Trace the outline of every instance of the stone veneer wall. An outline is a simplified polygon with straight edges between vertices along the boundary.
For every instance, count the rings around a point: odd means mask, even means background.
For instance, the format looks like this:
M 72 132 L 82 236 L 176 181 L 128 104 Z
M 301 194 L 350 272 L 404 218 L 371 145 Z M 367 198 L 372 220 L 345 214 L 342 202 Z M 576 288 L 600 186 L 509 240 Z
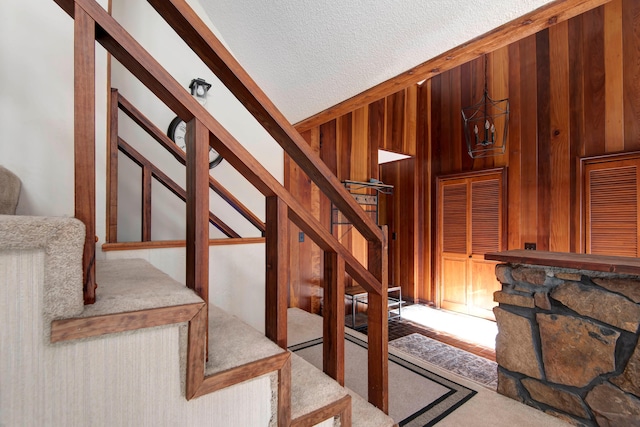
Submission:
M 502 290 L 494 293 L 494 300 L 500 304 L 494 310 L 499 331 L 496 340 L 496 358 L 498 365 L 498 392 L 558 417 L 576 426 L 640 426 L 640 346 L 638 338 L 640 319 L 640 278 L 599 272 L 513 264 L 501 264 L 496 267 L 497 278 L 502 284 Z

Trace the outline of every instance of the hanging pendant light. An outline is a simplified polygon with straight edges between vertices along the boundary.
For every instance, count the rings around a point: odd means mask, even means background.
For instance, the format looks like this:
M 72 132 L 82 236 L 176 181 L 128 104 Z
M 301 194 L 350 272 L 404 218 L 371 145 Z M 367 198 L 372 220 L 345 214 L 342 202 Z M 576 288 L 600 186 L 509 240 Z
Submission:
M 482 98 L 478 103 L 461 109 L 463 124 L 468 153 L 471 158 L 479 158 L 495 156 L 505 153 L 508 128 L 509 114 L 509 103 L 508 98 L 503 100 L 495 101 L 488 95 L 487 78 L 487 58 L 484 54 L 484 89 Z

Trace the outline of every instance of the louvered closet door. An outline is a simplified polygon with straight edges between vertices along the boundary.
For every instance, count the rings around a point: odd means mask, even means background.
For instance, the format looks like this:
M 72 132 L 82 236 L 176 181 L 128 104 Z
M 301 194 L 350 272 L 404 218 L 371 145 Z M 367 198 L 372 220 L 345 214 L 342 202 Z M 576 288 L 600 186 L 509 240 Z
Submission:
M 640 256 L 638 245 L 639 238 L 638 234 L 639 230 L 638 223 L 639 213 L 638 188 L 640 159 L 636 159 L 585 165 L 586 209 L 586 252 L 592 254 L 625 256 L 636 257 Z
M 500 289 L 500 285 L 495 276 L 495 262 L 484 260 L 484 253 L 502 250 L 503 198 L 503 175 L 502 171 L 491 173 L 468 174 L 459 178 L 440 178 L 438 186 L 439 195 L 438 248 L 439 269 L 438 267 L 439 303 L 442 308 L 486 318 L 493 319 L 492 308 L 496 305 L 493 301 L 493 292 Z

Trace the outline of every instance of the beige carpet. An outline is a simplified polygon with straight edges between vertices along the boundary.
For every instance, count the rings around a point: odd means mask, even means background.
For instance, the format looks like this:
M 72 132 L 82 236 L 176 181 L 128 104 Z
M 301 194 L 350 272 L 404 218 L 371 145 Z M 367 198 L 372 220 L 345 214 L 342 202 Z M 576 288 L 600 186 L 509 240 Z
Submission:
M 418 365 L 410 363 L 392 354 L 389 358 L 389 414 L 395 422 L 403 426 L 413 427 L 432 425 L 472 397 L 475 391 L 438 376 Z M 367 396 L 367 357 L 366 342 L 352 335 L 347 335 L 345 343 L 345 386 L 362 396 Z M 289 349 L 318 368 L 322 370 L 322 337 L 294 346 Z
M 401 350 L 389 346 L 389 353 L 416 365 L 426 367 L 430 372 L 475 391 L 476 394 L 436 423 L 436 427 L 516 427 L 560 427 L 569 425 L 561 420 L 489 390 L 485 385 L 464 378 L 425 361 L 420 360 Z M 288 309 L 288 341 L 291 346 L 322 337 L 322 318 L 297 309 Z M 366 340 L 366 336 L 351 330 L 347 330 L 350 335 Z M 398 380 L 389 374 L 390 384 Z M 393 397 L 390 390 L 390 402 Z

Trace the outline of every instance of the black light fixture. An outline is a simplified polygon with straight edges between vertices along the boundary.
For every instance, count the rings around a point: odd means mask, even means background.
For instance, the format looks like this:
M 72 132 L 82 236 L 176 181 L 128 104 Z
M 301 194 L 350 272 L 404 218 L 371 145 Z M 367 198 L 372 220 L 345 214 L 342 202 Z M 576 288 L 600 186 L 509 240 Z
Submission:
M 190 92 L 191 90 L 191 95 L 195 97 L 202 106 L 206 104 L 208 90 L 211 88 L 211 84 L 207 83 L 204 79 L 198 78 L 192 80 L 189 86 Z
M 484 90 L 482 99 L 477 103 L 461 110 L 468 153 L 471 158 L 479 158 L 495 156 L 505 153 L 509 116 L 509 103 L 508 98 L 496 101 L 489 97 L 487 85 L 487 58 L 485 53 L 484 58 Z

